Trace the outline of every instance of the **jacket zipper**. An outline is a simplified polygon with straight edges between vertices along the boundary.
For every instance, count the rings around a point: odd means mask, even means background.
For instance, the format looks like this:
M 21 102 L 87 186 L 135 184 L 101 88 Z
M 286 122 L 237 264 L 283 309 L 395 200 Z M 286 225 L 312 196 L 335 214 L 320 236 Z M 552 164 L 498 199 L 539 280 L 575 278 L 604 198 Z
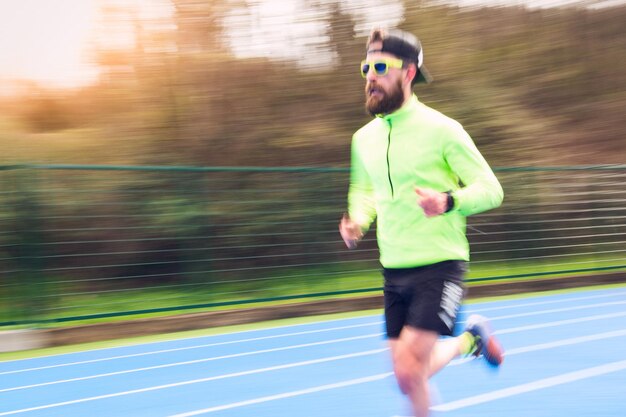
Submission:
M 389 126 L 388 139 L 386 158 L 387 166 L 388 179 L 391 191 L 392 200 L 394 197 L 394 189 L 392 180 L 391 176 L 390 159 L 391 134 L 392 129 L 392 125 L 391 120 L 387 120 Z

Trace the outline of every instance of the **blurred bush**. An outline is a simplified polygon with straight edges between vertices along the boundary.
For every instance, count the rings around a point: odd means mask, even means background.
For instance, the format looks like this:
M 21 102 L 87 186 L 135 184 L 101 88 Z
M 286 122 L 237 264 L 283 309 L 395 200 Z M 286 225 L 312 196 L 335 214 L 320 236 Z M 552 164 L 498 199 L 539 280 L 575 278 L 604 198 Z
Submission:
M 93 57 L 103 71 L 98 84 L 61 93 L 42 89 L 25 96 L 1 101 L 3 132 L 0 136 L 7 160 L 46 162 L 206 165 L 348 165 L 350 135 L 370 118 L 363 112 L 363 82 L 356 69 L 364 53 L 365 32 L 367 4 L 335 0 L 305 1 L 285 11 L 296 15 L 294 27 L 284 27 L 284 38 L 273 39 L 267 50 L 276 50 L 276 44 L 308 46 L 305 58 L 235 56 L 232 47 L 233 33 L 239 42 L 261 43 L 263 27 L 244 27 L 246 20 L 232 18 L 256 11 L 262 2 L 209 2 L 189 0 L 172 0 L 171 15 L 156 17 L 139 13 L 122 4 L 103 8 L 102 27 L 131 30 L 135 40 L 132 46 L 102 42 L 94 44 Z M 426 1 L 405 3 L 401 27 L 419 34 L 425 49 L 426 63 L 436 80 L 432 85 L 415 90 L 421 100 L 462 122 L 493 165 L 538 165 L 624 162 L 623 112 L 626 102 L 625 5 L 602 9 L 578 7 L 534 9 L 519 7 L 464 8 Z M 322 33 L 304 29 L 300 40 L 297 28 L 323 27 Z M 55 136 L 42 138 L 41 133 L 56 132 Z

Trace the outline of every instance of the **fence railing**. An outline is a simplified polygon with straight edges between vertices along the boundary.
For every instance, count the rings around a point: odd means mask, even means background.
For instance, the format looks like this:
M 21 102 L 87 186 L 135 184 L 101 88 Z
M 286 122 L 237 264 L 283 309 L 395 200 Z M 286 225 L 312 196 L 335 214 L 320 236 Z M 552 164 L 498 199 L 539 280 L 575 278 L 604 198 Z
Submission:
M 345 250 L 336 228 L 345 206 L 349 170 L 342 168 L 117 167 L 111 166 L 22 165 L 0 167 L 0 327 L 196 309 L 207 309 L 251 303 L 378 292 L 382 286 L 373 229 L 364 242 L 356 251 Z M 626 165 L 495 169 L 505 191 L 505 201 L 499 209 L 468 218 L 468 234 L 472 249 L 468 284 L 484 281 L 578 274 L 592 275 L 606 271 L 626 271 Z

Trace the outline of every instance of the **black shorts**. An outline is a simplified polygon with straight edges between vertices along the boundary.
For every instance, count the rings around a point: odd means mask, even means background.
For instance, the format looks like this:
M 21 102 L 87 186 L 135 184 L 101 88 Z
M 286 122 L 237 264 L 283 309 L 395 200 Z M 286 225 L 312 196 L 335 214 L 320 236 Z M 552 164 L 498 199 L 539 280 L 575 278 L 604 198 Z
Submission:
M 383 273 L 385 279 L 384 288 L 386 330 L 388 338 L 397 338 L 405 325 L 424 330 L 434 331 L 441 335 L 452 335 L 457 315 L 466 291 L 463 281 L 466 270 L 466 262 L 453 260 L 415 268 L 392 269 L 384 268 Z

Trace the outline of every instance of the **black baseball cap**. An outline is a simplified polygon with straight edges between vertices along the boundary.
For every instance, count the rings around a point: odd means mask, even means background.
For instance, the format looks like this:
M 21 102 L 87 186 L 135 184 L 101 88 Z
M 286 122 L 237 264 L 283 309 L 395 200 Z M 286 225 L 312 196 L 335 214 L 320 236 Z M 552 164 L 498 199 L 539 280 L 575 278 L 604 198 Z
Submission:
M 380 35 L 380 39 L 376 38 L 372 39 L 371 35 L 368 44 L 368 53 L 373 52 L 383 52 L 390 53 L 403 60 L 415 63 L 419 71 L 418 75 L 413 83 L 429 83 L 434 79 L 423 64 L 423 50 L 419 39 L 414 35 L 408 32 L 397 29 L 375 29 Z M 382 41 L 382 48 L 377 50 L 369 49 L 369 43 L 377 41 Z

